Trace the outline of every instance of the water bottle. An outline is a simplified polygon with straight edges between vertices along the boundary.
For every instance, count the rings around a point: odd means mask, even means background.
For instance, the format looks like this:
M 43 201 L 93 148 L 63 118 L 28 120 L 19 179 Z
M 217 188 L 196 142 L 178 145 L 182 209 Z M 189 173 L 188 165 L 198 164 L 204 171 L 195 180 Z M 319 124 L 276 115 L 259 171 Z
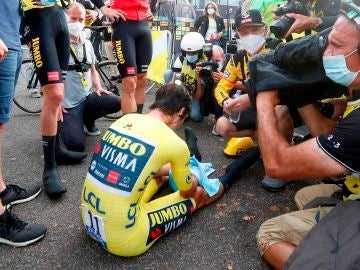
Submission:
M 230 114 L 229 117 L 230 122 L 234 123 L 238 123 L 240 119 L 241 112 L 234 112 Z M 241 90 L 237 90 L 235 94 L 234 94 L 232 98 L 233 98 L 233 99 L 241 96 Z

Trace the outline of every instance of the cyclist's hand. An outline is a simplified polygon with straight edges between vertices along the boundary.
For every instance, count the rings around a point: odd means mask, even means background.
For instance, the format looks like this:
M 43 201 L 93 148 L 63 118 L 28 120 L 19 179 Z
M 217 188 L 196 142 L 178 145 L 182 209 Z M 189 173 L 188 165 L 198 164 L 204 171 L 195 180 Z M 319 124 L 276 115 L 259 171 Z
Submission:
M 85 22 L 88 26 L 89 25 L 97 18 L 98 14 L 96 11 L 87 9 L 86 12 L 85 18 Z
M 2 61 L 6 56 L 8 52 L 8 49 L 4 42 L 0 39 L 0 61 Z
M 124 21 L 126 21 L 125 15 L 127 14 L 121 10 L 116 10 L 109 8 L 105 6 L 102 6 L 100 9 L 102 13 L 102 14 L 111 19 L 112 22 L 119 21 L 120 19 Z
M 99 96 L 101 96 L 103 94 L 110 95 L 114 95 L 114 93 L 112 93 L 112 92 L 102 88 L 100 88 L 96 90 L 96 94 Z
M 149 21 L 153 21 L 154 20 L 154 16 L 151 11 L 150 9 L 146 12 L 146 16 Z

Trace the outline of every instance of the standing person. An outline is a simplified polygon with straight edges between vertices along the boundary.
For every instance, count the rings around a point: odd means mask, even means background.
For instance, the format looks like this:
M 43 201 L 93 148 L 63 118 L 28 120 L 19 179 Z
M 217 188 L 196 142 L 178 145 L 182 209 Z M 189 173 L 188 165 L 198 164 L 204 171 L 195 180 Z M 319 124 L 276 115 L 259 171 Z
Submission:
M 55 157 L 57 152 L 62 160 L 67 159 L 70 164 L 81 160 L 86 156 L 68 151 L 62 151 L 59 146 L 57 134 L 58 120 L 62 119 L 61 103 L 63 99 L 64 91 L 64 82 L 69 59 L 69 35 L 66 20 L 61 5 L 65 2 L 60 0 L 47 0 L 42 1 L 22 0 L 22 8 L 24 13 L 26 24 L 29 26 L 30 32 L 28 36 L 30 49 L 40 83 L 44 101 L 40 119 L 44 156 L 44 165 L 43 180 L 46 193 L 50 196 L 57 197 L 67 191 L 60 178 L 57 168 Z M 105 6 L 102 0 L 92 0 L 102 13 L 110 18 L 114 21 L 123 17 L 122 11 L 114 11 Z
M 214 45 L 222 46 L 221 40 L 225 29 L 224 20 L 219 14 L 217 5 L 213 2 L 209 2 L 204 8 L 204 15 L 198 18 L 195 22 L 194 26 L 197 31 L 204 37 L 206 43 L 211 43 Z
M 112 36 L 113 48 L 118 68 L 122 78 L 122 91 L 121 106 L 123 114 L 135 112 L 142 113 L 145 96 L 145 91 L 147 80 L 147 70 L 152 58 L 152 40 L 149 21 L 153 19 L 148 0 L 115 0 L 111 2 L 111 8 L 123 12 L 124 17 L 117 22 L 113 23 L 113 32 Z
M 0 163 L 1 161 L 1 145 L 3 133 L 5 128 L 5 124 L 9 121 L 13 96 L 15 87 L 20 69 L 21 65 L 21 56 L 20 37 L 18 33 L 20 25 L 20 8 L 19 1 L 1 1 L 0 4 L 0 97 Z M 2 173 L 2 169 L 0 166 L 0 242 L 14 246 L 26 246 L 39 240 L 45 235 L 46 229 L 43 225 L 33 224 L 29 224 L 19 219 L 13 214 L 7 211 L 4 206 L 9 206 L 23 202 L 29 201 L 36 197 L 41 192 L 41 188 L 38 186 L 28 190 L 23 189 L 15 185 L 5 185 Z

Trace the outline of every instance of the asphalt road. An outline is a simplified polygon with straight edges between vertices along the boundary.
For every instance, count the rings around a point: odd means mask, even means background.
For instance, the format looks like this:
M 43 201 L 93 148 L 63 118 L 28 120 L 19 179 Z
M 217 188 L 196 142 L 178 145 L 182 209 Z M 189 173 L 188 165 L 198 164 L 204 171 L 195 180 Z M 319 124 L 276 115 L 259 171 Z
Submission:
M 295 209 L 293 198 L 296 191 L 308 183 L 304 182 L 291 183 L 281 193 L 271 193 L 262 189 L 259 184 L 264 172 L 261 160 L 242 175 L 225 195 L 217 202 L 198 211 L 190 221 L 171 234 L 161 239 L 144 255 L 131 258 L 121 258 L 108 253 L 98 244 L 85 234 L 81 220 L 80 199 L 82 184 L 91 156 L 91 152 L 100 137 L 87 137 L 87 150 L 89 154 L 86 160 L 79 165 L 59 167 L 62 178 L 69 190 L 60 200 L 50 200 L 43 191 L 34 201 L 14 207 L 12 211 L 25 220 L 45 224 L 48 230 L 43 240 L 29 247 L 15 248 L 0 244 L 0 269 L 198 269 L 269 269 L 257 252 L 255 236 L 261 223 L 269 218 Z M 41 182 L 43 163 L 39 126 L 39 116 L 29 115 L 14 107 L 13 115 L 11 121 L 7 126 L 3 142 L 3 169 L 6 182 L 20 185 L 24 187 Z M 224 140 L 211 134 L 213 118 L 208 116 L 202 123 L 185 122 L 185 126 L 192 126 L 197 133 L 204 162 L 212 162 L 217 170 L 213 175 L 218 176 L 222 174 L 226 165 L 230 164 L 232 160 L 223 155 Z M 103 133 L 112 122 L 101 118 L 96 124 Z M 154 97 L 151 91 L 148 95 L 148 103 Z M 183 138 L 183 128 L 177 132 Z

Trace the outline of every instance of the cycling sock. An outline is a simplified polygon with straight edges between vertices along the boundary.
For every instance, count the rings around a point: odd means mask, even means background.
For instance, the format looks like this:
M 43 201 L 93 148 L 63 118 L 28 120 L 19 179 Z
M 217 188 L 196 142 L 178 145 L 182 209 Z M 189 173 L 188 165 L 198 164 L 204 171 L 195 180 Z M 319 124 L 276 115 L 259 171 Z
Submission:
M 143 108 L 144 104 L 137 104 L 137 112 L 138 114 L 142 114 L 143 110 Z
M 55 155 L 55 148 L 56 140 L 56 136 L 42 136 L 42 140 L 44 157 L 44 170 L 45 170 L 57 167 L 56 166 Z
M 56 135 L 55 154 L 55 158 L 56 162 L 58 165 L 63 164 L 74 164 L 78 163 L 85 158 L 86 158 L 87 154 L 86 152 L 79 152 L 71 151 L 61 147 L 60 136 L 59 134 Z
M 2 198 L 8 193 L 9 189 L 6 185 L 5 188 L 1 193 L 0 191 L 0 198 Z
M 197 137 L 194 132 L 190 127 L 185 127 L 185 140 L 190 152 L 191 157 L 193 154 L 200 163 L 201 160 L 201 155 L 197 145 Z
M 257 161 L 260 156 L 260 152 L 259 147 L 254 147 L 252 148 L 247 151 L 235 161 L 229 165 L 226 169 L 226 170 L 225 174 L 219 177 L 220 182 L 224 185 L 224 189 L 227 190 L 234 181 L 240 177 L 241 173 L 250 167 Z

